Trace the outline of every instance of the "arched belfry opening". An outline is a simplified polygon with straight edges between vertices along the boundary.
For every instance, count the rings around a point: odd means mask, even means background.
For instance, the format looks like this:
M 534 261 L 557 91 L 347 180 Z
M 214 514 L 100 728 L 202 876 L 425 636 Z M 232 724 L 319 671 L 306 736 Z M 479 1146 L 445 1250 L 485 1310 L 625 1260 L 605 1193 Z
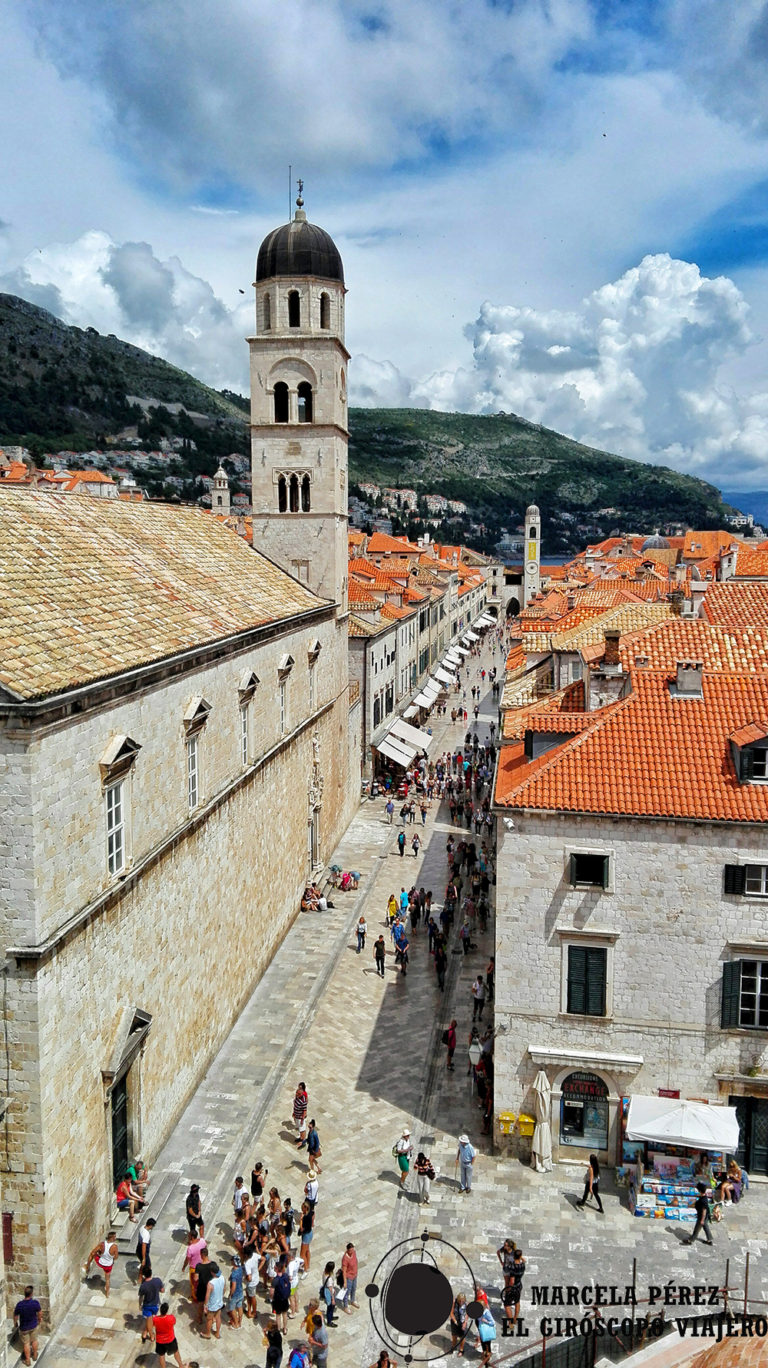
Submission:
M 298 476 L 294 474 L 290 476 L 289 495 L 289 506 L 290 512 L 294 513 L 299 511 L 299 483 Z
M 280 381 L 275 384 L 274 389 L 274 421 L 277 423 L 288 423 L 289 419 L 289 393 L 287 383 Z
M 313 396 L 311 383 L 304 381 L 299 383 L 297 391 L 298 401 L 298 421 L 308 423 L 313 422 Z
M 302 479 L 301 490 L 301 502 L 302 512 L 310 512 L 310 479 L 308 474 L 305 474 Z
M 330 330 L 330 297 L 326 291 L 320 294 L 320 326 L 322 330 Z
M 263 325 L 264 331 L 271 331 L 271 297 L 268 292 L 264 295 L 263 306 Z
M 278 479 L 278 512 L 287 512 L 287 483 L 284 475 L 280 475 Z
M 298 290 L 290 290 L 288 296 L 288 317 L 289 327 L 298 329 L 301 325 L 301 313 L 300 296 Z

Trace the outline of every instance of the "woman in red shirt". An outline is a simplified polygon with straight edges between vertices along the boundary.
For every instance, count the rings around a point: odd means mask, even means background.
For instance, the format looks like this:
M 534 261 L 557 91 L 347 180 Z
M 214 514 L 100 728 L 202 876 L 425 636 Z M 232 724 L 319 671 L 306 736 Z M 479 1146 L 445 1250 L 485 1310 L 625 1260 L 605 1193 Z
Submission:
M 166 1301 L 160 1305 L 159 1315 L 152 1316 L 153 1337 L 155 1341 L 155 1347 L 160 1363 L 160 1368 L 165 1368 L 166 1355 L 173 1355 L 179 1368 L 184 1368 L 175 1334 L 176 1317 L 169 1313 L 169 1305 Z

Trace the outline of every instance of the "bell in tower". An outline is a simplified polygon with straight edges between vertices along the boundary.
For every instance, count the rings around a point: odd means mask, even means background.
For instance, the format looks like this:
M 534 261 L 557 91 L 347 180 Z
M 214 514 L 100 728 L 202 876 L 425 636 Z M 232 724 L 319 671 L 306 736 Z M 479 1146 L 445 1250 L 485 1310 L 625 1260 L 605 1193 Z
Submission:
M 339 614 L 346 612 L 348 431 L 347 424 L 347 371 L 349 356 L 344 344 L 345 285 L 341 257 L 329 234 L 307 221 L 300 192 L 293 221 L 270 232 L 259 249 L 256 272 L 256 332 L 249 340 L 251 359 L 251 421 L 253 544 L 320 596 L 336 602 Z

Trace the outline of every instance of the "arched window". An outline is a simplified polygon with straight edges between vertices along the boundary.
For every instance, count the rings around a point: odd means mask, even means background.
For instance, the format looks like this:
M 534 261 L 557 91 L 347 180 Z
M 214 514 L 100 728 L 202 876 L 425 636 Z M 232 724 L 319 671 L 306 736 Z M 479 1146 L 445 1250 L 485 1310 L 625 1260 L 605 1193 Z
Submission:
M 313 422 L 313 403 L 312 388 L 309 382 L 304 381 L 299 383 L 297 391 L 298 399 L 298 421 L 309 423 Z
M 330 298 L 328 294 L 323 292 L 320 297 L 320 325 L 321 329 L 330 329 Z
M 301 487 L 301 506 L 303 512 L 310 512 L 310 479 L 308 473 L 303 476 Z
M 217 506 L 222 506 L 222 496 L 218 495 L 216 499 Z
M 287 423 L 289 420 L 289 396 L 288 387 L 285 382 L 276 382 L 274 389 L 274 414 L 276 423 Z
M 288 314 L 289 328 L 300 328 L 300 296 L 298 290 L 291 290 L 288 295 Z
M 265 332 L 271 330 L 271 298 L 269 294 L 264 294 L 263 313 L 263 326 Z
M 298 476 L 294 474 L 290 476 L 290 511 L 294 513 L 299 511 L 299 485 Z
M 281 513 L 287 511 L 287 490 L 286 479 L 284 475 L 280 475 L 278 479 L 278 509 Z
M 529 539 L 535 540 L 537 537 L 537 529 L 535 526 L 531 526 L 528 533 Z

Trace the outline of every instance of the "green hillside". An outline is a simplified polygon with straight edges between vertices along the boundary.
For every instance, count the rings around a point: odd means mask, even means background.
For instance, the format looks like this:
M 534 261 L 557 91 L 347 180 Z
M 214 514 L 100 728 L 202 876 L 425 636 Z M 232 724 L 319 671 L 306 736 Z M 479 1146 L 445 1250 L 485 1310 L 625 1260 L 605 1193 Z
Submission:
M 615 529 L 646 531 L 678 522 L 701 528 L 722 525 L 725 511 L 718 490 L 702 481 L 664 468 L 637 463 L 588 447 L 511 414 L 484 416 L 418 410 L 354 409 L 350 410 L 350 487 L 367 480 L 381 485 L 414 487 L 419 493 L 440 493 L 468 504 L 468 517 L 438 530 L 487 549 L 505 528 L 514 529 L 530 501 L 541 506 L 546 551 L 568 550 Z M 187 439 L 174 461 L 173 471 L 187 481 L 212 472 L 221 456 L 248 450 L 247 399 L 233 393 L 214 391 L 185 372 L 113 336 L 66 325 L 45 310 L 10 295 L 0 294 L 0 443 L 29 446 L 35 456 L 62 449 L 81 451 L 107 446 L 107 438 L 132 435 L 149 448 L 162 437 Z M 149 492 L 162 494 L 162 471 L 157 473 Z M 402 522 L 403 529 L 415 534 L 420 525 L 414 520 Z

